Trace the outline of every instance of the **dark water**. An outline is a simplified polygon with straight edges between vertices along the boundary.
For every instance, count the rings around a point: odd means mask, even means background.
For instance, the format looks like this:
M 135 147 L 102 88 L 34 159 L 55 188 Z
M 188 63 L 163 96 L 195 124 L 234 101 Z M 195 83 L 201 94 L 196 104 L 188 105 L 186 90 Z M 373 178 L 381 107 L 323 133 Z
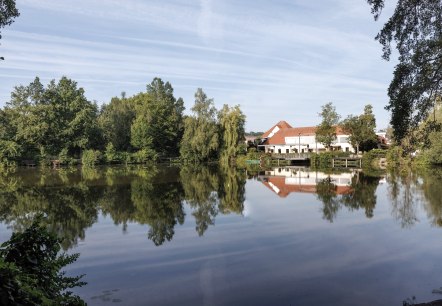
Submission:
M 239 171 L 229 168 L 133 168 L 118 167 L 78 170 L 20 169 L 13 173 L 1 173 L 0 178 L 0 241 L 8 240 L 12 230 L 20 230 L 27 226 L 39 211 L 47 214 L 47 225 L 62 237 L 64 250 L 81 253 L 80 259 L 69 267 L 68 274 L 85 274 L 88 285 L 74 290 L 91 305 L 399 305 L 415 296 L 418 302 L 441 299 L 442 271 L 442 169 L 431 169 L 420 173 L 406 172 L 401 174 L 356 172 L 327 174 L 299 168 L 282 168 L 258 173 Z

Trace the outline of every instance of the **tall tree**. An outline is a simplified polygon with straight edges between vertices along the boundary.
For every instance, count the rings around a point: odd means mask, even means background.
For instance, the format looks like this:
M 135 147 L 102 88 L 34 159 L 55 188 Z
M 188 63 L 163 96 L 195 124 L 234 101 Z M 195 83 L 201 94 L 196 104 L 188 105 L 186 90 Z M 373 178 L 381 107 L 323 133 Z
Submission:
M 372 109 L 372 105 L 366 105 L 364 108 L 364 113 L 358 116 L 351 115 L 346 118 L 341 124 L 343 130 L 349 134 L 349 141 L 356 150 L 356 153 L 359 153 L 360 146 L 365 143 L 371 142 L 375 142 L 377 138 L 376 133 L 375 135 L 376 121 Z
M 218 114 L 219 122 L 221 128 L 222 146 L 222 155 L 228 158 L 235 157 L 237 154 L 239 145 L 244 142 L 245 136 L 245 132 L 244 128 L 246 116 L 242 112 L 239 105 L 231 107 L 225 104 Z
M 183 119 L 184 103 L 181 98 L 177 99 L 173 96 L 173 88 L 169 82 L 164 83 L 160 78 L 155 78 L 151 84 L 147 85 L 147 92 L 139 94 L 135 97 L 136 111 L 136 118 L 132 125 L 132 143 L 135 147 L 153 150 L 158 154 L 168 156 L 175 155 L 179 148 L 179 144 L 183 133 Z
M 0 1 L 0 29 L 10 25 L 14 22 L 14 19 L 20 15 L 18 10 L 16 7 L 15 0 L 4 0 Z M 0 56 L 0 60 L 4 60 L 4 58 Z M 2 38 L 1 31 L 0 32 L 0 39 Z
M 340 117 L 337 113 L 335 108 L 332 102 L 330 102 L 322 106 L 322 111 L 318 114 L 322 119 L 321 123 L 317 126 L 316 133 L 316 141 L 323 144 L 327 149 L 330 149 L 332 143 L 336 138 L 336 127 L 339 121 Z
M 131 126 L 135 116 L 135 112 L 133 99 L 126 99 L 124 95 L 120 98 L 116 97 L 112 98 L 110 103 L 103 106 L 99 118 L 99 124 L 103 131 L 104 137 L 106 143 L 111 143 L 117 151 L 131 151 L 131 146 L 130 142 L 131 138 Z
M 220 146 L 219 135 L 219 127 L 217 123 L 217 111 L 214 105 L 213 99 L 208 99 L 206 95 L 200 87 L 195 94 L 195 104 L 191 109 L 194 115 L 185 118 L 184 125 L 184 134 L 181 143 L 180 153 L 185 160 L 190 161 L 201 162 L 216 158 L 218 154 L 218 150 Z
M 420 122 L 425 118 L 430 110 L 434 108 L 436 97 L 441 95 L 442 91 L 442 2 L 438 0 L 417 1 L 413 0 L 399 0 L 396 5 L 395 11 L 375 38 L 383 45 L 383 59 L 389 60 L 392 53 L 392 43 L 394 42 L 399 55 L 399 63 L 395 68 L 393 79 L 390 84 L 388 92 L 390 100 L 385 109 L 392 111 L 391 124 L 394 130 L 394 138 L 398 143 L 408 134 L 417 127 Z M 380 16 L 386 0 L 366 0 L 371 5 L 375 20 Z

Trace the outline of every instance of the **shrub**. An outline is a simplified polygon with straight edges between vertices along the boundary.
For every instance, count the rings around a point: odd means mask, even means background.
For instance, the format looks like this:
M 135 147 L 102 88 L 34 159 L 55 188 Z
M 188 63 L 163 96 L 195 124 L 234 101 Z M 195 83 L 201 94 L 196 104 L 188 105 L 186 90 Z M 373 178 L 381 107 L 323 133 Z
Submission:
M 105 157 L 105 161 L 110 164 L 119 161 L 118 154 L 114 147 L 112 143 L 108 143 L 107 147 L 106 145 Z
M 428 159 L 428 162 L 432 164 L 442 164 L 442 132 L 431 132 L 429 136 L 430 143 L 431 143 L 430 147 L 427 151 L 426 155 Z
M 367 152 L 363 155 L 362 160 L 362 164 L 364 168 L 369 168 L 373 166 L 373 162 L 377 159 L 384 158 L 386 157 L 387 151 L 382 149 L 374 149 L 372 150 Z
M 67 148 L 63 148 L 60 152 L 58 156 L 58 158 L 61 164 L 68 164 L 70 161 L 70 159 L 68 155 L 68 150 Z
M 65 266 L 72 263 L 78 258 L 79 254 L 68 255 L 64 254 L 58 255 L 61 249 L 60 242 L 55 236 L 39 225 L 41 218 L 37 218 L 37 220 L 27 229 L 22 233 L 13 233 L 9 241 L 2 244 L 0 250 L 0 304 L 5 306 L 14 305 L 86 305 L 82 299 L 66 289 L 82 286 L 86 284 L 80 280 L 83 276 L 70 277 L 66 277 L 64 273 L 59 271 Z
M 158 156 L 157 155 L 153 150 L 147 149 L 142 149 L 138 151 L 134 153 L 133 152 L 133 157 L 135 161 L 135 162 L 140 163 L 147 163 L 147 162 L 156 160 Z
M 82 164 L 86 166 L 93 166 L 99 163 L 101 154 L 100 152 L 95 150 L 90 149 L 88 150 L 83 151 L 82 158 Z

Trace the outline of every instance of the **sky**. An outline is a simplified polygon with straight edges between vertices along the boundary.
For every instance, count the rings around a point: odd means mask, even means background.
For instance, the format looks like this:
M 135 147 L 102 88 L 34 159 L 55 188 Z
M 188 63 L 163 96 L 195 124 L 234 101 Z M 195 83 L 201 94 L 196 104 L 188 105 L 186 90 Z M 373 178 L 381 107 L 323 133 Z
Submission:
M 390 115 L 384 108 L 388 102 L 387 89 L 392 76 L 395 60 L 388 62 L 382 59 L 382 47 L 374 38 L 393 10 L 393 1 L 388 1 L 380 20 L 375 23 L 365 0 L 276 0 L 168 0 L 17 0 L 17 7 L 21 14 L 12 25 L 2 31 L 0 54 L 6 58 L 0 62 L 0 107 L 5 106 L 15 85 L 28 85 L 38 75 L 45 85 L 51 80 L 66 76 L 78 82 L 78 86 L 83 87 L 87 98 L 101 105 L 124 91 L 128 97 L 144 90 L 154 77 L 159 77 L 173 85 L 175 97 L 183 97 L 189 115 L 197 88 L 202 88 L 209 98 L 213 98 L 217 109 L 224 104 L 239 105 L 247 117 L 246 131 L 265 131 L 280 120 L 285 120 L 293 126 L 313 126 L 320 122 L 319 114 L 322 105 L 332 101 L 342 119 L 351 114 L 361 114 L 366 103 L 373 106 L 379 129 L 387 127 Z

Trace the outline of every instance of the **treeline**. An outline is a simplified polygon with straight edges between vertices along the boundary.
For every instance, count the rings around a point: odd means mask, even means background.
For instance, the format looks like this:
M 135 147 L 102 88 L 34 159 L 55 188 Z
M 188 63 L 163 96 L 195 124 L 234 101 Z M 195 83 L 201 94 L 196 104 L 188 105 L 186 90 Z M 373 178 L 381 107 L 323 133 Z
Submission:
M 171 84 L 155 77 L 144 91 L 127 98 L 125 93 L 100 107 L 94 102 L 88 100 L 83 89 L 78 87 L 76 82 L 64 76 L 57 83 L 54 79 L 45 87 L 38 77 L 27 86 L 16 86 L 11 94 L 11 99 L 0 112 L 0 162 L 5 163 L 12 163 L 24 160 L 33 160 L 43 164 L 55 159 L 63 164 L 74 163 L 81 159 L 83 164 L 94 164 L 99 162 L 114 163 L 142 163 L 156 160 L 162 157 L 180 157 L 183 161 L 203 162 L 225 158 L 234 158 L 240 150 L 246 150 L 242 145 L 244 137 L 245 116 L 238 105 L 233 107 L 224 105 L 220 111 L 215 108 L 213 100 L 208 98 L 201 88 L 197 90 L 191 116 L 184 114 L 184 102 L 182 98 L 176 98 Z

